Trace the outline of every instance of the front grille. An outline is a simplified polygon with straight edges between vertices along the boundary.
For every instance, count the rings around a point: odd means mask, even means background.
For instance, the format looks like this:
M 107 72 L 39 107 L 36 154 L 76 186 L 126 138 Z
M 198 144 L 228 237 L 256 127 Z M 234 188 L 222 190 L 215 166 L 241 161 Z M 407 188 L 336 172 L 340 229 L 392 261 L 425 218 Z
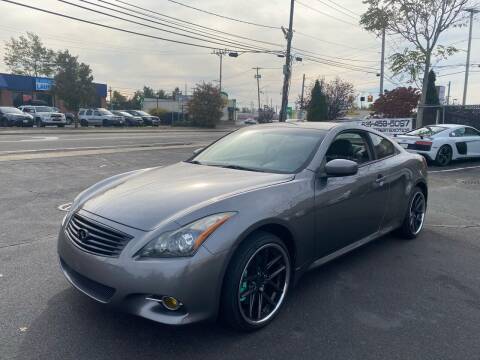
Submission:
M 76 213 L 71 219 L 65 229 L 66 234 L 75 245 L 85 251 L 96 255 L 110 257 L 118 257 L 126 245 L 133 237 L 132 236 L 80 215 Z
M 65 274 L 70 281 L 79 289 L 91 297 L 105 303 L 109 301 L 113 296 L 115 292 L 114 288 L 101 284 L 86 277 L 80 274 L 67 265 L 63 259 L 60 259 L 61 266 Z
M 409 150 L 427 151 L 430 151 L 431 149 L 431 145 L 412 144 L 409 144 L 408 147 Z

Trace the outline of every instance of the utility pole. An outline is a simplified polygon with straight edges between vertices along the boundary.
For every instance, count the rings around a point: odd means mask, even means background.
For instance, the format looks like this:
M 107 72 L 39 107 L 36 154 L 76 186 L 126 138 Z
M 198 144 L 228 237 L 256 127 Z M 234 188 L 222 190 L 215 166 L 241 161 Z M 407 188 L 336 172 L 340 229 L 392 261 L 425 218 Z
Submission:
M 381 60 L 381 64 L 380 83 L 380 95 L 381 97 L 384 93 L 384 84 L 385 64 L 385 55 L 386 35 L 386 31 L 385 27 L 383 27 L 382 32 L 382 45 Z
M 252 68 L 257 71 L 256 72 L 255 78 L 257 81 L 257 87 L 258 105 L 258 116 L 260 116 L 261 109 L 260 98 L 260 80 L 261 76 L 259 73 L 260 67 L 255 67 L 257 68 Z
M 449 81 L 448 85 L 447 100 L 447 105 L 451 104 L 450 103 L 450 97 L 451 85 L 451 81 Z
M 291 74 L 291 63 L 292 65 L 291 56 L 291 49 L 293 34 L 293 30 L 294 10 L 295 0 L 291 0 L 290 12 L 289 27 L 288 31 L 286 33 L 287 43 L 286 60 L 284 70 L 284 80 L 282 96 L 282 104 L 280 112 L 280 122 L 285 122 L 287 117 L 287 111 L 288 101 L 289 89 Z
M 464 107 L 466 105 L 467 97 L 468 86 L 469 74 L 470 62 L 471 46 L 472 36 L 473 20 L 474 14 L 479 12 L 480 11 L 475 9 L 471 8 L 465 10 L 470 13 L 470 17 L 469 36 L 468 43 L 467 58 L 465 76 L 463 99 L 462 103 Z
M 301 109 L 303 113 L 304 107 L 304 96 L 305 84 L 305 80 L 306 78 L 304 73 L 303 76 L 302 84 L 301 99 Z
M 220 60 L 220 64 L 219 79 L 219 91 L 222 92 L 222 82 L 223 64 L 223 56 L 227 53 L 226 50 L 223 50 L 217 49 L 213 51 L 213 54 L 219 56 Z
M 113 111 L 112 93 L 112 88 L 110 85 L 109 90 L 110 106 L 110 107 Z

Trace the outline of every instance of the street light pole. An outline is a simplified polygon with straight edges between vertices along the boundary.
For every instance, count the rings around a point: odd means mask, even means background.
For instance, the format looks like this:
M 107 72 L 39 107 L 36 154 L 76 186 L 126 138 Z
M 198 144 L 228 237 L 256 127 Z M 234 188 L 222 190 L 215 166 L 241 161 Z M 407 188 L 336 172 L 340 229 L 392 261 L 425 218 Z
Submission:
M 227 53 L 226 50 L 217 49 L 213 51 L 213 54 L 218 56 L 220 57 L 220 61 L 219 80 L 219 90 L 221 93 L 222 89 L 222 84 L 223 66 L 223 56 Z
M 381 97 L 384 93 L 384 85 L 385 57 L 386 34 L 386 30 L 385 27 L 383 27 L 382 32 L 382 44 L 381 63 L 380 83 L 380 95 Z
M 294 10 L 295 0 L 291 0 L 290 13 L 289 28 L 286 34 L 287 42 L 286 60 L 285 64 L 284 73 L 284 80 L 282 96 L 282 104 L 280 112 L 280 122 L 285 122 L 287 117 L 287 112 L 289 89 L 291 73 L 291 63 L 292 65 L 291 56 L 291 47 L 293 35 L 293 30 Z
M 480 11 L 475 9 L 471 8 L 465 10 L 470 13 L 470 17 L 469 36 L 468 43 L 467 58 L 465 76 L 464 88 L 462 105 L 464 106 L 466 105 L 468 86 L 469 74 L 470 62 L 471 46 L 472 36 L 473 20 L 474 14 L 479 12 Z
M 256 74 L 255 77 L 257 81 L 257 87 L 258 105 L 258 116 L 260 116 L 261 107 L 260 100 L 260 81 L 261 75 L 259 74 L 259 70 L 262 68 L 257 67 L 252 69 L 256 70 Z

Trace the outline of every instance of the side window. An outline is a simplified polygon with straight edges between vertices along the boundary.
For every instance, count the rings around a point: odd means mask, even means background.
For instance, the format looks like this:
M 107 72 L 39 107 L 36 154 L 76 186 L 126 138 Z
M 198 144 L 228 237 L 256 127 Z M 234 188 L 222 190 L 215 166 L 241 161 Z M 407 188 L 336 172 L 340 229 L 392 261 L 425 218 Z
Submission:
M 465 127 L 465 136 L 480 136 L 480 132 L 477 130 L 476 129 L 467 127 L 466 129 Z
M 92 114 L 92 110 L 89 110 L 86 112 L 86 116 L 91 116 Z
M 355 132 L 344 132 L 337 136 L 330 146 L 330 147 L 326 155 L 326 161 L 328 162 L 335 159 L 345 159 L 354 161 L 361 164 L 371 161 L 372 159 L 368 149 L 368 144 L 364 136 Z
M 465 133 L 466 129 L 464 128 L 460 128 L 458 129 L 454 130 L 456 131 L 451 132 L 450 136 L 453 137 L 460 137 L 465 136 Z
M 100 112 L 99 111 L 95 111 L 94 114 L 96 116 L 100 116 Z
M 81 110 L 78 115 L 80 116 L 84 115 L 85 111 L 83 110 Z
M 374 149 L 377 159 L 382 159 L 387 157 L 392 156 L 395 154 L 395 148 L 391 141 L 381 136 L 371 133 L 369 133 Z

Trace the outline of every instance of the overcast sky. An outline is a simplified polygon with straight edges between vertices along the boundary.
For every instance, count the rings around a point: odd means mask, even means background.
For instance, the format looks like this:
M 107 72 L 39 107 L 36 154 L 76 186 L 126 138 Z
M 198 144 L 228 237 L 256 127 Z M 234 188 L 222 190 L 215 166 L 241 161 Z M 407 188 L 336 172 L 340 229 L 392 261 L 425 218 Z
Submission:
M 105 83 L 127 96 L 145 85 L 171 92 L 177 85 L 183 92 L 186 85 L 189 94 L 195 83 L 217 81 L 219 76 L 219 58 L 211 54 L 212 50 L 171 43 L 155 39 L 151 39 L 85 24 L 0 2 L 0 41 L 4 41 L 30 30 L 40 35 L 46 46 L 55 49 L 67 49 L 92 67 L 96 81 Z M 308 86 L 317 77 L 331 79 L 337 76 L 354 83 L 358 95 L 376 95 L 378 91 L 378 79 L 374 73 L 379 69 L 380 41 L 375 36 L 364 31 L 358 25 L 358 15 L 364 11 L 365 7 L 360 0 L 336 0 L 343 7 L 337 7 L 338 11 L 327 6 L 332 0 L 304 0 L 296 4 L 294 27 L 296 31 L 293 44 L 295 48 L 315 52 L 316 56 L 366 68 L 362 71 L 354 71 L 305 60 L 294 65 L 290 97 L 290 103 L 294 102 L 301 90 L 302 74 L 306 74 Z M 253 54 L 247 53 L 235 58 L 225 57 L 223 89 L 242 106 L 256 105 L 257 91 L 253 67 L 262 67 L 261 73 L 262 103 L 272 100 L 274 106 L 280 104 L 283 59 L 269 54 Z M 125 0 L 130 3 L 174 17 L 238 35 L 277 44 L 285 44 L 282 32 L 278 30 L 234 22 L 196 11 L 165 0 Z M 184 3 L 213 12 L 255 23 L 274 26 L 288 26 L 289 0 L 248 0 L 238 1 L 216 0 L 178 0 Z M 54 0 L 16 0 L 22 3 L 117 27 L 162 37 L 199 43 L 201 42 L 100 15 Z M 464 74 L 466 53 L 462 51 L 438 65 L 438 85 L 446 85 L 452 81 L 452 99 L 462 100 Z M 448 45 L 453 43 L 461 49 L 466 49 L 468 32 L 466 28 L 451 30 L 442 37 L 441 44 Z M 480 66 L 471 71 L 468 103 L 480 104 Z M 480 65 L 480 22 L 476 21 L 474 26 L 472 48 L 472 63 Z M 397 37 L 387 39 L 387 55 L 407 45 Z M 406 84 L 401 78 L 394 78 L 396 85 L 386 79 L 386 89 L 392 89 L 398 84 Z M 0 72 L 8 71 L 0 58 Z M 277 48 L 271 45 L 255 44 L 263 48 Z M 75 3 L 94 8 L 77 0 L 68 0 Z M 460 65 L 457 67 L 442 67 L 446 65 Z M 301 4 L 305 4 L 321 12 L 308 8 Z M 3 59 L 3 45 L 0 54 Z M 114 0 L 108 0 L 113 3 L 120 4 Z M 101 4 L 95 0 L 90 2 Z

